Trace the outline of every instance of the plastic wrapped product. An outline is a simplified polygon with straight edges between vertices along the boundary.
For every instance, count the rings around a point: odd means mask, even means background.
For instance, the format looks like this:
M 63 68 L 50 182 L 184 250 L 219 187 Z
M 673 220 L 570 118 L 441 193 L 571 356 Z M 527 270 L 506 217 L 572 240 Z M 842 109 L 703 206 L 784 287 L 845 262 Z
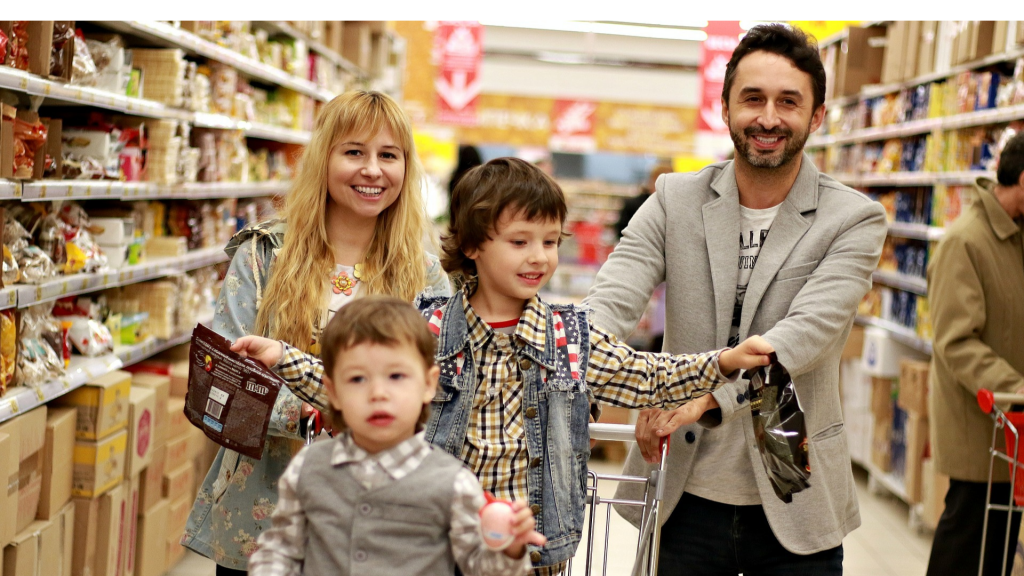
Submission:
M 31 306 L 22 314 L 22 327 L 18 340 L 19 351 L 17 365 L 17 379 L 19 383 L 30 386 L 38 386 L 50 379 L 61 376 L 64 372 L 62 354 L 57 352 L 54 345 L 60 345 L 60 324 L 50 313 L 50 307 L 47 305 Z
M 4 61 L 5 65 L 18 69 L 27 71 L 29 66 L 28 59 L 28 21 L 12 21 L 11 33 L 7 40 L 7 55 Z
M 79 353 L 85 356 L 96 356 L 111 352 L 113 348 L 112 336 L 107 326 L 96 320 L 85 317 L 69 317 L 65 320 L 70 320 L 71 326 L 68 332 L 68 338 Z
M 84 38 L 75 35 L 74 40 L 74 52 L 71 80 L 69 84 L 87 86 L 91 86 L 95 84 L 97 73 L 97 69 L 88 47 L 88 45 Z
M 748 388 L 755 438 L 766 473 L 777 496 L 784 502 L 792 503 L 792 494 L 808 488 L 811 471 L 804 414 L 800 406 L 792 379 L 786 369 L 778 361 L 776 354 L 772 352 L 770 365 L 746 374 L 749 381 Z
M 71 21 L 54 21 L 51 53 L 50 74 L 59 77 L 63 76 L 65 71 L 64 60 L 65 51 L 71 47 L 67 44 L 74 36 L 74 30 Z
M 8 286 L 18 282 L 20 278 L 20 271 L 16 260 L 12 252 L 8 246 L 4 243 L 3 248 L 3 266 L 2 277 L 4 286 Z
M 16 323 L 13 310 L 0 310 L 0 396 L 2 396 L 7 387 L 11 385 L 14 379 L 16 365 L 17 337 Z
M 43 282 L 56 275 L 54 265 L 50 257 L 38 247 L 29 243 L 31 236 L 17 220 L 8 215 L 5 220 L 4 233 L 4 242 L 9 248 L 15 259 L 20 270 L 20 282 L 34 284 Z

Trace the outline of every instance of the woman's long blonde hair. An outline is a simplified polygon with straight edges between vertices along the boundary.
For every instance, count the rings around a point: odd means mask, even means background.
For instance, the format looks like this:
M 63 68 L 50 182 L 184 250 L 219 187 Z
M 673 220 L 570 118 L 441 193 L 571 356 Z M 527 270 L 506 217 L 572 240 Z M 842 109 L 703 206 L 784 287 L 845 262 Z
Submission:
M 326 220 L 328 164 L 333 147 L 346 136 L 371 137 L 388 128 L 405 155 L 405 178 L 397 200 L 378 216 L 374 233 L 362 263 L 362 294 L 389 294 L 410 302 L 426 285 L 426 264 L 422 240 L 428 226 L 421 196 L 421 172 L 408 117 L 393 99 L 379 92 L 349 91 L 333 99 L 320 109 L 310 143 L 305 149 L 298 172 L 285 202 L 283 215 L 287 222 L 287 231 L 258 312 L 254 332 L 287 342 L 303 350 L 308 349 L 326 306 L 326 283 L 335 265 L 334 252 L 328 240 Z

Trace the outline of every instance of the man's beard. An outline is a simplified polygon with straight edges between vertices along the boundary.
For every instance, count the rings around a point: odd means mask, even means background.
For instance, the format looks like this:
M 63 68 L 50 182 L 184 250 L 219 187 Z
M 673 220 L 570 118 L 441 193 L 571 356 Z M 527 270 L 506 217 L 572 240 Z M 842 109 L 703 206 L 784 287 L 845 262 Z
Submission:
M 755 126 L 751 126 L 744 129 L 742 135 L 730 126 L 730 135 L 736 151 L 737 156 L 742 156 L 752 167 L 771 169 L 778 168 L 787 164 L 802 151 L 810 132 L 809 128 L 802 133 L 795 134 L 790 128 L 779 127 L 767 130 Z M 785 145 L 781 151 L 774 151 L 769 154 L 763 154 L 753 149 L 748 141 L 755 136 L 772 137 L 785 137 Z

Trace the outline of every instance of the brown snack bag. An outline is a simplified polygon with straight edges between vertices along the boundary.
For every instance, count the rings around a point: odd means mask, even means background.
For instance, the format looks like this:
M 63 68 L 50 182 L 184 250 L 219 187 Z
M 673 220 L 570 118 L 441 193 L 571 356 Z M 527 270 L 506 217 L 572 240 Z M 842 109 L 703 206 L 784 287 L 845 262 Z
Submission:
M 230 351 L 231 341 L 200 324 L 194 329 L 189 356 L 188 388 L 185 400 L 185 414 L 189 421 L 219 445 L 255 459 L 261 459 L 272 410 L 281 387 L 283 380 L 260 362 Z

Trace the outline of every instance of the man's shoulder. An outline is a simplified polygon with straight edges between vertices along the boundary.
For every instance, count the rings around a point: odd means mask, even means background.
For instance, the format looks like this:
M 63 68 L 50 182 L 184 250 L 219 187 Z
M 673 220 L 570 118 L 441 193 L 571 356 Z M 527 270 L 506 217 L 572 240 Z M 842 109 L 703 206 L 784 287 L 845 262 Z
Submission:
M 828 201 L 853 205 L 861 205 L 868 204 L 876 202 L 865 194 L 838 181 L 834 178 L 824 173 L 819 173 L 818 183 L 819 193 L 819 202 L 824 199 Z
M 664 175 L 665 180 L 664 189 L 668 193 L 675 193 L 698 192 L 709 190 L 712 182 L 730 165 L 731 161 L 725 161 L 711 164 L 695 172 L 675 172 Z

